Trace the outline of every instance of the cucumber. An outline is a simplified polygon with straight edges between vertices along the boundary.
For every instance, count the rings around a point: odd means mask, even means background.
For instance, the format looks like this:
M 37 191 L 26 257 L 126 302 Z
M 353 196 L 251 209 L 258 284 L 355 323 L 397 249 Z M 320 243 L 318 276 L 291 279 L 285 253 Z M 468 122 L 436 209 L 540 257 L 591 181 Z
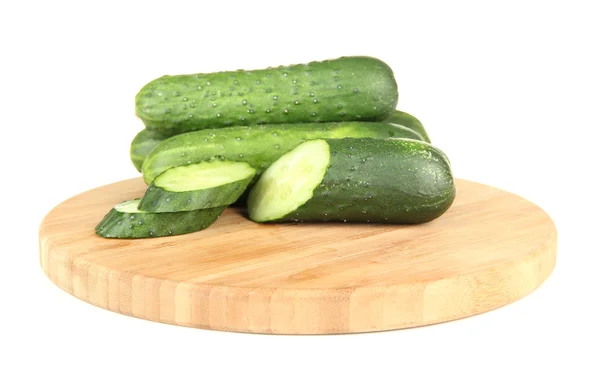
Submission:
M 169 169 L 157 176 L 147 189 L 139 204 L 139 210 L 157 213 L 162 212 L 174 212 L 195 210 L 229 205 L 235 202 L 243 194 L 255 175 L 256 170 L 247 163 L 243 162 L 213 160 Z
M 417 133 L 405 127 L 386 123 L 370 122 L 340 122 L 338 123 L 324 123 L 317 125 L 308 123 L 298 124 L 265 125 L 255 126 L 234 126 L 222 129 L 208 129 L 176 135 L 165 140 L 151 152 L 143 164 L 142 171 L 145 180 L 148 185 L 161 173 L 171 168 L 214 159 L 223 159 L 231 161 L 243 161 L 248 163 L 256 169 L 256 179 L 273 161 L 305 140 L 320 138 L 335 138 L 360 137 L 381 139 L 391 137 L 422 139 Z
M 421 122 L 417 118 L 410 114 L 399 110 L 395 110 L 393 114 L 388 118 L 387 117 L 386 122 L 392 123 L 404 126 L 416 132 L 421 135 L 424 141 L 431 143 L 430 138 L 425 128 Z
M 314 62 L 248 71 L 243 70 L 181 75 L 165 75 L 151 81 L 141 88 L 135 99 L 136 114 L 148 129 L 171 135 L 209 128 L 219 128 L 228 126 L 316 122 L 361 121 L 382 121 L 392 114 L 398 102 L 398 88 L 393 72 L 387 64 L 373 57 L 357 56 Z
M 145 159 L 152 150 L 163 140 L 169 138 L 163 134 L 143 128 L 133 139 L 130 146 L 130 160 L 138 172 L 140 172 Z
M 98 224 L 95 229 L 96 235 L 106 238 L 149 238 L 184 234 L 203 230 L 215 222 L 226 207 L 220 207 L 186 212 L 168 213 L 151 213 L 142 211 L 137 208 L 141 199 L 135 199 L 122 202 L 113 207 Z
M 428 222 L 442 215 L 453 203 L 456 191 L 453 176 L 446 157 L 436 148 L 426 142 L 404 139 L 377 140 L 368 138 L 346 138 L 342 139 L 317 139 L 305 142 L 282 156 L 264 172 L 250 191 L 248 198 L 248 214 L 250 219 L 256 222 L 322 222 L 326 221 L 349 222 L 412 224 Z

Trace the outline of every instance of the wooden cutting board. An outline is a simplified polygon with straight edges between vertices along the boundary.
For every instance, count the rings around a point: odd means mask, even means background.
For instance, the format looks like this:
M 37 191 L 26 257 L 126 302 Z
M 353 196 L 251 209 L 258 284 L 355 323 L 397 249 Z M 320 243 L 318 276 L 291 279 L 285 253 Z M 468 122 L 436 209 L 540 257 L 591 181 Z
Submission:
M 276 334 L 322 334 L 379 331 L 426 325 L 467 317 L 494 309 L 524 297 L 538 287 L 551 273 L 555 265 L 557 234 L 553 221 L 541 208 L 516 195 L 471 181 L 457 180 L 457 197 L 452 207 L 441 217 L 429 223 L 411 226 L 360 224 L 296 224 L 262 225 L 249 221 L 237 209 L 227 209 L 215 224 L 203 231 L 185 235 L 150 239 L 125 240 L 105 239 L 95 236 L 94 227 L 117 202 L 142 196 L 146 187 L 141 177 L 97 188 L 71 198 L 57 206 L 44 218 L 39 231 L 40 260 L 42 268 L 51 281 L 75 297 L 111 311 L 154 321 L 207 329 Z

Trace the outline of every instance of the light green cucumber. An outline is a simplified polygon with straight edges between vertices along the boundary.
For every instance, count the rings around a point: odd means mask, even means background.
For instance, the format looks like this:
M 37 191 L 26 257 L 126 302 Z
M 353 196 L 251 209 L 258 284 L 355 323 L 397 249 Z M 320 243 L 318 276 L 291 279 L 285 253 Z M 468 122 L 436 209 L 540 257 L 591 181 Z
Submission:
M 136 94 L 135 103 L 136 113 L 148 129 L 171 135 L 190 131 L 239 125 L 249 125 L 318 122 L 363 121 L 382 121 L 392 114 L 398 102 L 398 88 L 392 69 L 381 60 L 366 56 L 353 56 L 322 61 L 252 70 L 225 71 L 209 73 L 174 75 L 165 75 L 149 82 Z
M 395 110 L 391 116 L 386 119 L 386 122 L 397 124 L 404 126 L 416 132 L 422 136 L 424 141 L 431 143 L 430 138 L 425 128 L 419 119 L 408 113 L 399 110 Z
M 250 191 L 247 202 L 249 218 L 256 222 L 347 222 L 413 224 L 428 222 L 443 215 L 454 201 L 456 190 L 452 173 L 445 155 L 439 150 L 426 142 L 406 139 L 391 139 L 383 140 L 352 138 L 339 139 L 315 139 L 301 144 L 275 161 L 261 176 Z
M 308 123 L 298 124 L 265 125 L 255 126 L 238 126 L 221 129 L 209 129 L 186 133 L 174 136 L 163 141 L 155 148 L 145 160 L 142 169 L 144 179 L 148 185 L 160 174 L 170 168 L 217 159 L 246 162 L 256 169 L 256 178 L 273 162 L 282 155 L 306 140 L 321 138 L 344 138 L 349 137 L 382 139 L 391 137 L 400 138 L 408 138 L 420 140 L 421 136 L 408 128 L 387 123 L 371 122 L 340 122 L 338 123 L 324 123 L 317 125 Z
M 150 212 L 175 212 L 196 210 L 231 205 L 243 194 L 255 175 L 256 170 L 246 162 L 213 160 L 173 168 L 169 169 L 157 176 L 147 189 L 139 204 L 139 209 Z
M 140 199 L 135 199 L 122 202 L 113 207 L 96 226 L 95 231 L 97 235 L 106 238 L 123 238 L 127 239 L 136 238 L 151 238 L 184 234 L 199 231 L 207 228 L 217 220 L 226 207 L 221 207 L 191 211 L 184 212 L 162 213 L 151 213 L 142 211 L 138 209 Z

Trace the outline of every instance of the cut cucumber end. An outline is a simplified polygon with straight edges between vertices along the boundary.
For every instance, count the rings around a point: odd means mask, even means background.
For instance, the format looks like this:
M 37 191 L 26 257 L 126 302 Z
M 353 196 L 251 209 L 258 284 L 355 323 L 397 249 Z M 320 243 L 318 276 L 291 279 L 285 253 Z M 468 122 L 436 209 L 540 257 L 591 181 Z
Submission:
M 313 191 L 322 181 L 328 167 L 330 158 L 329 144 L 324 140 L 317 139 L 305 142 L 283 155 L 277 160 L 263 173 L 250 192 L 248 199 L 248 214 L 251 220 L 258 222 L 265 222 L 279 218 L 295 210 L 309 200 L 313 195 Z

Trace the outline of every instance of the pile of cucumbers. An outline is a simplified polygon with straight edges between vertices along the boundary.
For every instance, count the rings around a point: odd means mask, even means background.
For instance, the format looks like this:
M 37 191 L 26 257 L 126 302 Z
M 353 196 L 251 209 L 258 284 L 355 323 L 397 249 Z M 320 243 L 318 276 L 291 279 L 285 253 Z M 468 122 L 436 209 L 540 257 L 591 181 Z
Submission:
M 249 71 L 243 70 L 181 75 L 165 75 L 146 84 L 135 97 L 136 114 L 146 126 L 132 139 L 130 152 L 131 162 L 142 175 L 148 186 L 144 195 L 115 205 L 96 226 L 96 234 L 108 238 L 143 238 L 185 234 L 205 229 L 215 222 L 227 207 L 237 207 L 252 221 L 259 223 L 294 222 L 343 222 L 416 224 L 430 221 L 444 214 L 453 203 L 456 191 L 448 157 L 433 145 L 422 123 L 410 114 L 397 110 L 398 88 L 393 72 L 387 64 L 373 57 L 357 56 Z

